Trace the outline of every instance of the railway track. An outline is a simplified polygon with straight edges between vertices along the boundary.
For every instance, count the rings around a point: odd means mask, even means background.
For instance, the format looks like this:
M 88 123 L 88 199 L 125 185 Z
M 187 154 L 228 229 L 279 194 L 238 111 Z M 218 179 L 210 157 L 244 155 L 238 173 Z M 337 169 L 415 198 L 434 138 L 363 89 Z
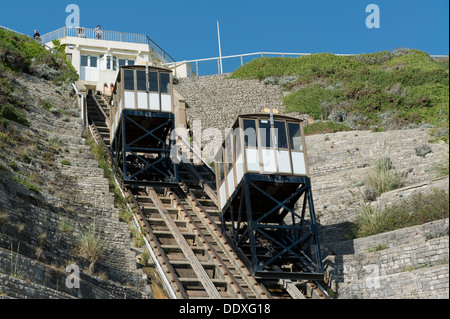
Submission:
M 305 282 L 292 282 L 288 280 L 272 281 L 261 281 L 254 277 L 250 271 L 235 253 L 222 234 L 218 208 L 214 173 L 189 146 L 180 137 L 178 141 L 183 154 L 190 154 L 190 160 L 184 159 L 179 166 L 180 184 L 172 187 L 157 188 L 146 186 L 122 187 L 135 214 L 136 221 L 152 252 L 153 259 L 157 264 L 171 297 L 179 299 L 271 299 L 275 298 L 290 299 L 327 298 L 326 294 L 317 283 Z M 105 119 L 106 114 L 102 104 L 97 101 L 94 96 L 88 103 L 88 112 L 90 119 L 90 131 L 96 141 L 102 144 L 109 155 L 109 135 Z

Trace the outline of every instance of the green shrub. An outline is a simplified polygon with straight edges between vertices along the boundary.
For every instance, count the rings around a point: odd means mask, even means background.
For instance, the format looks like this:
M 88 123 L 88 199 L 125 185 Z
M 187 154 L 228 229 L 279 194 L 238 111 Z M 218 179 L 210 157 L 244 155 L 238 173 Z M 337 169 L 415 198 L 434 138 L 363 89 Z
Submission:
M 21 110 L 11 104 L 4 105 L 0 104 L 0 118 L 2 118 L 10 120 L 21 124 L 28 127 L 31 125 L 24 114 L 23 114 Z
M 283 98 L 283 102 L 286 106 L 286 112 L 298 112 L 311 115 L 315 119 L 324 119 L 325 114 L 322 105 L 326 103 L 338 103 L 342 98 L 342 92 L 339 90 L 331 90 L 321 86 L 315 86 L 307 87 L 290 94 Z
M 344 111 L 350 115 L 361 115 L 365 118 L 357 123 L 361 130 L 376 126 L 384 129 L 401 128 L 410 124 L 428 123 L 438 127 L 448 126 L 449 116 L 449 85 L 448 58 L 437 62 L 424 52 L 402 48 L 391 53 L 387 51 L 353 56 L 336 56 L 328 53 L 292 58 L 263 58 L 254 60 L 233 72 L 231 78 L 264 80 L 271 77 L 278 79 L 285 77 L 297 77 L 296 81 L 286 86 L 289 94 L 282 99 L 287 112 L 297 112 L 309 114 L 316 119 L 327 119 L 327 108 Z M 445 135 L 440 129 L 440 135 L 433 135 L 436 140 L 448 141 L 448 129 Z M 387 120 L 381 114 L 391 113 L 391 118 Z
M 404 177 L 393 169 L 392 163 L 389 157 L 391 151 L 388 145 L 384 144 L 381 150 L 378 150 L 378 154 L 373 155 L 371 169 L 368 174 L 365 181 L 366 186 L 369 190 L 373 190 L 375 192 L 375 196 L 379 196 L 383 193 L 402 187 L 404 182 Z M 372 198 L 366 198 L 369 199 L 374 199 Z
M 61 147 L 61 142 L 60 138 L 56 135 L 51 134 L 48 139 L 49 141 L 49 146 L 54 149 L 60 149 Z
M 361 204 L 361 213 L 358 217 L 353 229 L 350 237 L 354 238 L 358 238 L 370 236 L 403 228 L 419 225 L 433 221 L 448 218 L 449 216 L 449 194 L 448 190 L 433 189 L 428 195 L 421 192 L 417 192 L 409 198 L 401 200 L 400 202 L 384 209 L 373 208 L 369 204 L 365 203 Z
M 71 164 L 68 160 L 64 160 L 60 163 L 64 166 L 71 166 Z
M 29 37 L 16 34 L 16 33 L 0 29 L 0 61 L 5 66 L 15 71 L 19 71 L 40 76 L 44 76 L 36 70 L 38 66 L 45 65 L 52 69 L 57 70 L 60 74 L 52 80 L 57 83 L 68 81 L 74 82 L 78 79 L 78 75 L 71 63 L 66 60 L 63 48 L 60 44 L 55 47 L 56 51 L 53 53 Z
M 90 262 L 90 265 L 88 271 L 91 274 L 93 274 L 95 265 L 98 260 L 104 252 L 105 242 L 97 232 L 95 222 L 85 231 L 79 234 L 78 247 L 79 254 L 84 258 Z
M 439 163 L 434 166 L 434 170 L 436 171 L 436 177 L 438 178 L 442 177 L 449 176 L 449 146 L 448 144 L 444 144 L 442 148 L 443 156 Z
M 20 178 L 16 176 L 15 176 L 11 179 L 17 183 L 22 185 L 26 187 L 30 190 L 34 192 L 39 194 L 40 192 L 39 187 L 35 185 L 24 179 Z

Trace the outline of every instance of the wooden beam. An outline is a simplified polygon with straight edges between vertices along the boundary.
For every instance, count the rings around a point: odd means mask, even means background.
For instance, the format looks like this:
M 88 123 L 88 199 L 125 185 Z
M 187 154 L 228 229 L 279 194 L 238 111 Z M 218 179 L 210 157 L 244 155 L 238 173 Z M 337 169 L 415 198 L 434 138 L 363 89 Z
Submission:
M 151 199 L 153 203 L 159 211 L 161 216 L 170 230 L 174 235 L 174 237 L 179 247 L 191 265 L 198 278 L 208 294 L 211 298 L 216 299 L 222 299 L 222 297 L 217 289 L 215 285 L 205 270 L 200 262 L 195 256 L 193 251 L 170 215 L 169 211 L 164 205 L 156 192 L 152 187 L 147 187 L 148 194 Z

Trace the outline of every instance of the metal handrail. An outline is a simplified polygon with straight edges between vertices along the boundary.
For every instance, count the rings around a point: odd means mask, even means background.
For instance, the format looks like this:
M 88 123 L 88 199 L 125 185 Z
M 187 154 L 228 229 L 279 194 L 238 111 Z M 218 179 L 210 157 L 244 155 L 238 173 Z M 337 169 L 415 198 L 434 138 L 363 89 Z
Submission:
M 199 75 L 199 62 L 217 61 L 218 65 L 218 69 L 217 73 L 212 74 L 223 74 L 222 70 L 220 66 L 222 60 L 240 58 L 240 63 L 242 67 L 244 64 L 244 57 L 254 56 L 258 56 L 262 58 L 265 56 L 280 56 L 283 58 L 291 56 L 299 57 L 304 56 L 310 56 L 316 53 L 296 53 L 274 52 L 253 52 L 255 53 L 250 53 L 234 55 L 218 57 L 198 59 L 164 63 L 162 65 L 171 69 L 175 69 L 186 64 L 195 64 L 195 72 L 198 77 Z M 436 59 L 444 58 L 448 58 L 448 55 L 430 55 L 431 58 Z M 355 56 L 359 54 L 333 54 L 336 56 Z
M 75 83 L 72 83 L 72 85 L 74 89 L 76 94 L 81 100 L 81 115 L 83 123 L 83 129 L 85 129 L 88 123 L 87 117 L 88 119 L 87 112 L 85 102 L 85 98 L 83 94 L 80 93 Z
M 258 55 L 262 57 L 269 55 L 279 55 L 283 57 L 288 56 L 308 56 L 316 54 L 314 53 L 294 53 L 272 52 L 256 52 L 252 53 L 233 55 L 220 57 L 206 58 L 202 59 L 188 60 L 176 62 L 172 62 L 161 64 L 164 66 L 172 66 L 172 68 L 175 63 L 177 67 L 178 66 L 188 63 L 201 62 L 218 60 L 222 59 L 222 60 L 226 59 Z M 444 58 L 448 57 L 448 55 L 429 55 L 433 58 Z M 355 56 L 359 54 L 332 54 L 338 56 Z

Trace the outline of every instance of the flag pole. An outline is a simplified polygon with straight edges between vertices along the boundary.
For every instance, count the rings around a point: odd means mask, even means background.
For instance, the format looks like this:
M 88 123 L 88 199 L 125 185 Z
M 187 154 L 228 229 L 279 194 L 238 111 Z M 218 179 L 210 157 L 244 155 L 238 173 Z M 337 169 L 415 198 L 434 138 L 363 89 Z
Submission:
M 221 74 L 223 74 L 223 70 L 222 57 L 221 42 L 220 31 L 219 20 L 217 20 L 218 39 L 219 45 L 220 64 L 220 68 Z

